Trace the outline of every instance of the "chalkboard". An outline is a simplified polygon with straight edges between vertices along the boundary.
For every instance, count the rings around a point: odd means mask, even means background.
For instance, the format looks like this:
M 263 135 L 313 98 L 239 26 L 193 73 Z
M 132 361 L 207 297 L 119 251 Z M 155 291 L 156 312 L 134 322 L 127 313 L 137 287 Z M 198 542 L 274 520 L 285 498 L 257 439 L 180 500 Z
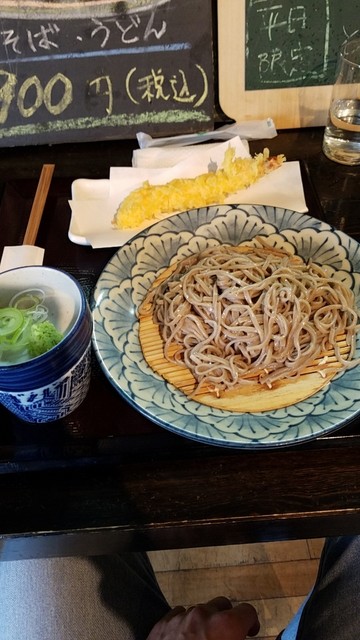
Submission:
M 360 0 L 218 0 L 219 81 L 219 103 L 224 113 L 236 121 L 272 117 L 277 128 L 321 126 L 326 124 L 339 47 L 347 35 L 359 28 Z
M 212 0 L 131 0 L 119 2 L 105 0 L 59 1 L 26 0 L 20 4 L 4 0 L 0 7 L 0 147 L 93 140 L 132 138 L 140 130 L 153 136 L 207 130 L 213 127 L 214 95 L 212 24 Z
M 360 0 L 302 0 L 298 1 L 256 0 L 246 0 L 246 90 L 267 89 L 290 87 L 327 85 L 333 83 L 339 49 L 345 38 L 353 33 L 356 28 L 360 28 Z

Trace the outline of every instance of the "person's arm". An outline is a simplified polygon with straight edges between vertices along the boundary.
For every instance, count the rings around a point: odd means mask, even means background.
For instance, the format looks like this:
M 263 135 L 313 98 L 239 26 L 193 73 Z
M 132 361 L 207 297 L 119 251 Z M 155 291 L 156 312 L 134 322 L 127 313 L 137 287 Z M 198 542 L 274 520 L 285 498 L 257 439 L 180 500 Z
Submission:
M 252 605 L 245 603 L 233 607 L 228 599 L 224 597 L 217 597 L 205 604 L 199 604 L 186 610 L 182 607 L 176 607 L 163 617 L 154 627 L 146 640 L 242 640 L 259 632 L 260 626 L 256 611 Z

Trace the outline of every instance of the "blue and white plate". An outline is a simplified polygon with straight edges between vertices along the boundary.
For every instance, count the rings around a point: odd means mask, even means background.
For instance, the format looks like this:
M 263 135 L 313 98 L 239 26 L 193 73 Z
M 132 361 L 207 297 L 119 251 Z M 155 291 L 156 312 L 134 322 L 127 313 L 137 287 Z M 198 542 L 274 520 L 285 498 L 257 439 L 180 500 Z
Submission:
M 137 319 L 137 309 L 155 278 L 171 264 L 211 246 L 226 244 L 238 245 L 260 235 L 264 236 L 270 244 L 319 263 L 328 265 L 334 276 L 347 283 L 354 291 L 360 306 L 360 245 L 345 234 L 306 214 L 267 206 L 235 205 L 220 205 L 196 209 L 173 216 L 155 224 L 121 247 L 106 266 L 98 281 L 94 294 L 93 314 L 94 322 L 93 343 L 101 366 L 105 374 L 121 395 L 147 418 L 170 431 L 201 442 L 236 448 L 269 448 L 304 442 L 339 428 L 357 415 L 360 409 L 360 365 L 337 376 L 323 389 L 308 399 L 283 409 L 257 413 L 236 413 L 215 409 L 188 399 L 184 394 L 153 371 L 144 359 L 139 341 L 139 325 Z M 356 354 L 360 357 L 360 343 Z

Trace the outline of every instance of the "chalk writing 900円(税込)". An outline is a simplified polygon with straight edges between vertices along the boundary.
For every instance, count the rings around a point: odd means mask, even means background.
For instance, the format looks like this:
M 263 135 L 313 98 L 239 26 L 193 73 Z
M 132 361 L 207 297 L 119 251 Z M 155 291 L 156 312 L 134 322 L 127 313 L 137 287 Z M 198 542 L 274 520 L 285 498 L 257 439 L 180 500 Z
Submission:
M 35 11 L 17 15 L 15 11 L 5 16 L 0 26 L 0 146 L 6 146 L 8 141 L 28 144 L 33 137 L 35 143 L 127 137 L 135 134 L 140 128 L 154 134 L 163 135 L 169 133 L 208 129 L 214 118 L 213 97 L 213 57 L 211 19 L 211 0 L 187 0 L 183 3 L 177 3 L 173 0 L 143 0 L 127 3 L 127 8 L 112 5 L 112 12 L 103 15 L 97 9 L 93 15 L 81 10 L 82 3 L 74 3 L 79 7 L 76 15 L 67 16 L 68 1 L 62 13 L 62 2 L 57 3 L 58 10 L 46 19 Z M 189 20 L 189 12 L 201 16 L 201 21 Z M 39 7 L 42 3 L 32 0 L 33 7 Z
M 37 74 L 30 76 L 19 85 L 17 75 L 0 69 L 0 124 L 6 124 L 11 106 L 15 104 L 20 117 L 26 120 L 32 117 L 43 105 L 50 116 L 56 117 L 65 113 L 67 108 L 72 104 L 74 92 L 72 80 L 60 72 L 56 73 L 43 85 Z M 195 109 L 202 104 L 208 95 L 208 82 L 206 74 L 200 65 L 195 65 L 202 79 L 199 94 L 196 88 L 192 91 L 184 71 L 180 69 L 168 77 L 159 69 L 150 68 L 148 73 L 135 79 L 137 68 L 132 68 L 127 75 L 125 92 L 130 100 L 138 105 L 142 102 L 146 104 L 157 102 L 169 102 L 191 104 Z M 119 89 L 113 86 L 113 81 L 109 75 L 104 75 L 86 81 L 84 89 L 89 97 L 103 97 L 103 115 L 111 116 L 114 110 L 114 92 Z

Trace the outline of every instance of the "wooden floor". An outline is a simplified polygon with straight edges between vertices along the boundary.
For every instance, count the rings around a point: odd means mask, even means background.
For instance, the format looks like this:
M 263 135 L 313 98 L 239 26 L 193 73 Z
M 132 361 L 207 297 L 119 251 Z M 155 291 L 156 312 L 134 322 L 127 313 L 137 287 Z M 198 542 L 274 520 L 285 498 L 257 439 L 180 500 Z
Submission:
M 233 545 L 222 547 L 150 552 L 149 556 L 155 570 L 159 583 L 171 606 L 180 605 L 189 606 L 198 602 L 204 602 L 218 595 L 226 595 L 234 604 L 243 601 L 251 602 L 258 612 L 262 628 L 256 640 L 274 640 L 295 613 L 314 583 L 323 542 L 321 539 L 242 545 Z

